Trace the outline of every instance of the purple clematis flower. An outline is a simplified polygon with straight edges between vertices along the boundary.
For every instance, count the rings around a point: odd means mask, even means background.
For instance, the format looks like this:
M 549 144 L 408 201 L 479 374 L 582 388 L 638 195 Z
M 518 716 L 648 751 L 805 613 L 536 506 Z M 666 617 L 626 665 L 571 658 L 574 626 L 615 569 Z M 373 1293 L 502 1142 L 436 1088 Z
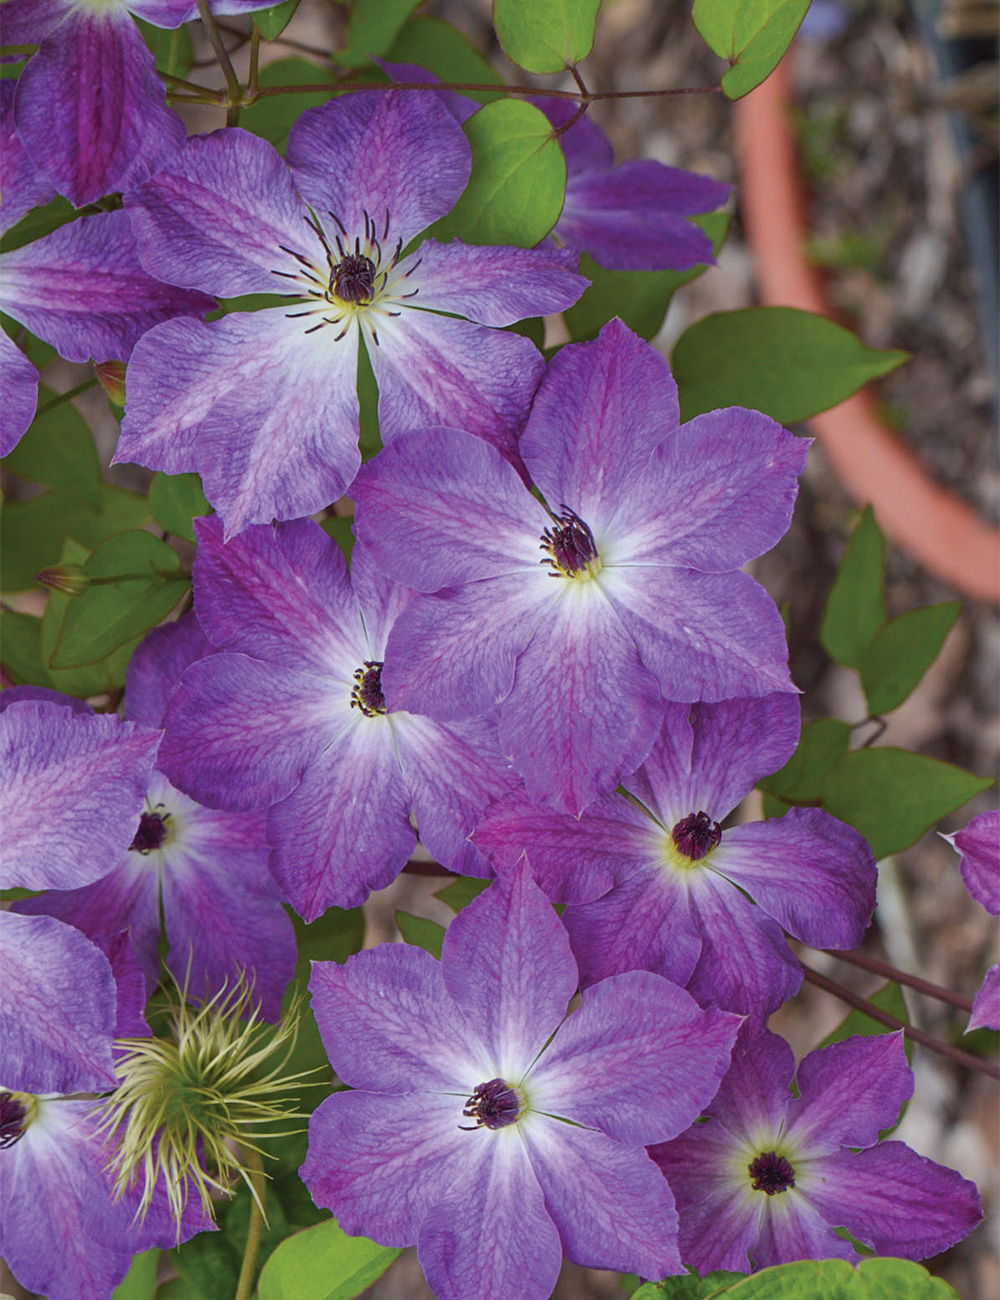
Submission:
M 331 904 L 349 908 L 395 879 L 416 845 L 412 814 L 423 846 L 443 865 L 465 874 L 486 875 L 487 861 L 466 839 L 490 801 L 509 792 L 514 783 L 488 719 L 442 726 L 425 718 L 387 709 L 380 687 L 386 638 L 412 593 L 378 576 L 359 547 L 354 550 L 350 577 L 338 547 L 312 520 L 252 529 L 224 546 L 221 525 L 215 517 L 197 521 L 199 549 L 194 569 L 196 607 L 203 630 L 221 651 L 189 667 L 169 704 L 160 762 L 172 782 L 209 806 L 237 810 L 266 809 L 272 872 L 294 908 L 309 921 Z
M 943 836 L 961 856 L 960 869 L 964 883 L 970 894 L 993 916 L 1000 916 L 1000 812 L 992 811 L 975 816 L 962 831 Z M 983 1027 L 1000 1030 L 1000 963 L 996 963 L 988 969 L 974 1001 L 967 1032 Z
M 98 1132 L 101 1113 L 93 1101 L 70 1099 L 57 1094 L 114 1089 L 113 1034 L 149 1033 L 134 1004 L 134 984 L 119 940 L 112 944 L 112 962 L 80 932 L 50 917 L 20 917 L 8 913 L 1 916 L 0 985 L 4 1086 L 0 1093 L 0 1250 L 20 1283 L 55 1300 L 106 1300 L 127 1271 L 135 1254 L 155 1246 L 168 1247 L 214 1226 L 193 1201 L 179 1224 L 167 1213 L 165 1196 L 158 1192 L 142 1225 L 136 1222 L 138 1191 L 116 1202 L 105 1166 L 109 1152 Z
M 295 931 L 281 905 L 277 886 L 270 873 L 264 814 L 222 812 L 202 806 L 172 786 L 163 772 L 152 772 L 139 825 L 128 848 L 104 858 L 105 875 L 87 886 L 67 891 L 50 891 L 13 905 L 18 913 L 55 916 L 100 941 L 128 929 L 145 974 L 146 990 L 151 994 L 159 975 L 160 913 L 170 946 L 165 965 L 192 997 L 207 997 L 233 984 L 238 971 L 244 969 L 267 1018 L 278 1019 L 282 995 L 295 969 Z M 186 667 L 214 650 L 192 616 L 149 633 L 129 663 L 126 693 L 126 717 L 143 727 L 160 728 L 169 692 Z
M 567 162 L 565 201 L 553 234 L 558 243 L 590 255 L 597 264 L 610 270 L 685 270 L 698 264 L 715 262 L 711 239 L 687 217 L 717 209 L 726 202 L 730 187 L 705 176 L 670 167 L 653 160 L 630 160 L 615 166 L 612 147 L 602 130 L 585 115 L 558 138 Z M 556 128 L 564 127 L 578 110 L 573 101 L 541 97 L 533 101 Z
M 679 427 L 676 387 L 663 358 L 616 319 L 593 342 L 566 346 L 552 359 L 519 442 L 519 453 L 548 506 L 536 499 L 494 449 L 452 429 L 435 429 L 390 446 L 363 468 L 352 491 L 359 505 L 354 528 L 387 573 L 421 592 L 392 629 L 384 685 L 389 706 L 425 713 L 442 721 L 483 713 L 500 704 L 500 740 L 534 799 L 576 814 L 643 763 L 661 727 L 663 698 L 690 701 L 791 691 L 782 621 L 769 595 L 739 568 L 775 543 L 788 526 L 807 446 L 762 414 L 738 408 L 709 413 Z
M 851 1245 L 833 1231 L 840 1226 L 875 1253 L 919 1260 L 942 1251 L 968 1234 L 982 1218 L 975 1186 L 955 1172 L 921 1156 L 899 1141 L 878 1142 L 880 1131 L 896 1123 L 900 1107 L 914 1089 L 900 1034 L 848 1039 L 807 1055 L 795 1073 L 792 1052 L 783 1040 L 768 1032 L 755 1037 L 743 1030 L 733 1056 L 733 1065 L 707 1111 L 708 1123 L 697 1123 L 678 1139 L 650 1148 L 677 1197 L 682 1258 L 702 1275 L 716 1269 L 753 1270 L 799 1259 L 860 1258 Z M 793 1098 L 789 1090 L 794 1072 L 799 1095 Z
M 695 705 L 666 704 L 662 729 L 646 762 L 623 782 L 627 793 L 602 796 L 579 818 L 533 804 L 517 792 L 487 814 L 472 839 L 503 867 L 525 854 L 539 883 L 553 901 L 570 903 L 563 916 L 584 986 L 632 968 L 655 971 L 686 988 L 700 1001 L 763 1019 L 796 992 L 802 981 L 801 966 L 787 946 L 781 928 L 815 947 L 852 948 L 860 943 L 874 908 L 877 871 L 868 845 L 855 830 L 817 809 L 794 809 L 782 818 L 721 829 L 721 822 L 762 776 L 779 769 L 795 749 L 799 733 L 799 705 L 795 696 L 778 695 Z
M 273 309 L 231 314 L 212 324 L 172 321 L 144 338 L 129 369 L 127 410 L 116 457 L 172 472 L 198 470 L 230 537 L 253 523 L 309 515 L 342 495 L 360 466 L 356 380 L 359 340 L 363 339 L 379 387 L 379 421 L 384 441 L 429 422 L 462 425 L 516 458 L 515 436 L 543 371 L 542 357 L 526 338 L 488 328 L 560 310 L 576 301 L 587 282 L 574 274 L 569 253 L 426 242 L 404 257 L 406 247 L 455 203 L 470 174 L 470 146 L 457 122 L 435 97 L 411 91 L 346 95 L 302 114 L 290 131 L 286 164 L 269 143 L 235 128 L 193 140 L 173 162 L 125 198 L 144 265 L 151 275 L 220 295 L 283 294 L 288 301 Z
M 440 964 L 421 949 L 387 944 L 349 958 L 346 964 L 313 963 L 312 1006 L 334 1070 L 353 1090 L 326 1098 L 311 1118 L 309 1152 L 300 1173 L 316 1203 L 332 1209 L 343 1229 L 395 1247 L 416 1243 L 425 1278 L 439 1300 L 516 1295 L 524 1300 L 545 1300 L 555 1284 L 563 1256 L 586 1266 L 633 1271 L 650 1278 L 681 1272 L 672 1201 L 641 1145 L 655 1132 L 677 1132 L 714 1093 L 735 1039 L 736 1017 L 699 1007 L 685 992 L 645 971 L 619 976 L 585 992 L 580 1010 L 565 1016 L 578 977 L 564 930 L 524 864 L 502 877 L 457 916 L 445 936 Z
M 71 361 L 127 360 L 136 341 L 144 331 L 166 319 L 181 315 L 198 316 L 216 305 L 208 296 L 153 280 L 140 265 L 128 217 L 119 211 L 82 218 L 0 257 L 4 311 Z M 30 163 L 12 126 L 13 82 L 0 81 L 0 144 L 2 151 L 0 230 L 5 232 L 37 204 L 51 197 L 51 190 Z M 3 370 L 3 401 L 0 419 L 0 455 L 8 455 L 30 424 L 36 407 L 38 371 L 7 335 L 0 332 L 0 364 Z

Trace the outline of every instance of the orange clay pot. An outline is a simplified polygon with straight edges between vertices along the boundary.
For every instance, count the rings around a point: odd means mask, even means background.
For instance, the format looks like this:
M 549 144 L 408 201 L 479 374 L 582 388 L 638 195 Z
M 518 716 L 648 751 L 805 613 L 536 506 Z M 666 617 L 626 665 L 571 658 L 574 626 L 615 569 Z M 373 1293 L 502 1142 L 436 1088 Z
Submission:
M 808 422 L 839 478 L 858 505 L 870 503 L 885 534 L 933 573 L 971 597 L 1000 604 L 1000 533 L 984 524 L 970 507 L 933 482 L 919 462 L 878 418 L 871 390 L 865 389 Z M 766 82 L 735 104 L 736 145 L 741 175 L 740 199 L 743 222 L 755 259 L 760 296 L 764 304 L 790 306 L 830 316 L 817 273 L 805 256 L 805 205 L 795 145 L 787 120 L 788 82 L 784 61 Z

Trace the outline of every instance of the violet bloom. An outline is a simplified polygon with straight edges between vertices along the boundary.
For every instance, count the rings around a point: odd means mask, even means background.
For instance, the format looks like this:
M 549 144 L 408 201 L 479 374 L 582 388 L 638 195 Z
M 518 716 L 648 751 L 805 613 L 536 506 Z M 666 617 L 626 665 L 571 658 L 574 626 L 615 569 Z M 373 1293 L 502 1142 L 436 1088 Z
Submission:
M 502 866 L 526 854 L 538 883 L 554 901 L 570 903 L 563 916 L 584 986 L 625 970 L 642 969 L 656 971 L 689 990 L 701 1002 L 764 1018 L 794 994 L 802 983 L 802 968 L 787 946 L 782 929 L 815 947 L 852 948 L 860 944 L 874 907 L 877 872 L 870 849 L 858 832 L 818 809 L 794 809 L 781 818 L 720 829 L 724 819 L 761 777 L 781 768 L 794 750 L 799 736 L 799 704 L 795 696 L 778 695 L 690 706 L 667 703 L 661 731 L 646 762 L 623 782 L 627 793 L 601 797 L 579 818 L 533 804 L 517 792 L 488 814 L 472 838 Z
M 611 270 L 685 270 L 696 265 L 715 261 L 711 239 L 687 217 L 717 209 L 726 202 L 730 187 L 707 177 L 647 160 L 628 161 L 615 166 L 612 146 L 600 128 L 585 115 L 558 138 L 567 162 L 565 202 L 552 234 L 558 243 L 590 255 L 597 264 Z M 543 97 L 533 101 L 557 129 L 569 121 L 578 109 L 573 101 Z
M 1000 916 L 1000 812 L 992 811 L 975 816 L 962 831 L 943 836 L 961 856 L 960 869 L 964 883 L 970 894 L 993 916 Z M 985 1027 L 996 1030 L 1000 1029 L 1000 963 L 996 963 L 987 970 L 982 984 L 975 998 L 967 1031 Z
M 112 212 L 81 218 L 0 257 L 4 311 L 72 362 L 127 360 L 138 337 L 152 326 L 178 315 L 198 316 L 216 305 L 208 296 L 155 281 L 142 269 L 126 213 Z M 49 199 L 53 192 L 29 161 L 14 130 L 12 114 L 14 83 L 3 80 L 0 84 L 0 178 L 3 200 L 0 210 L 0 231 L 6 232 L 34 206 Z M 5 333 L 0 332 L 0 362 L 3 372 L 3 399 L 0 421 L 0 455 L 8 455 L 32 421 L 37 399 L 38 370 Z
M 283 294 L 289 301 L 276 308 L 229 315 L 211 324 L 173 321 L 144 338 L 129 369 L 127 410 L 116 457 L 170 472 L 197 470 L 229 536 L 256 522 L 307 516 L 342 495 L 360 466 L 356 381 L 359 341 L 362 337 L 379 387 L 379 419 L 383 441 L 427 422 L 465 426 L 515 458 L 515 436 L 544 368 L 541 356 L 526 338 L 490 328 L 569 307 L 585 288 L 568 253 L 426 242 L 404 257 L 403 248 L 454 205 L 470 174 L 470 146 L 458 123 L 434 96 L 409 91 L 347 95 L 303 112 L 290 131 L 286 163 L 268 142 L 235 128 L 194 139 L 174 161 L 125 199 L 147 271 L 172 283 L 221 295 Z
M 380 684 L 387 636 L 412 593 L 376 575 L 360 547 L 354 549 L 350 577 L 338 546 L 312 520 L 252 529 L 224 546 L 221 523 L 214 517 L 197 521 L 199 548 L 193 573 L 197 614 L 205 633 L 222 652 L 190 666 L 170 702 L 160 760 L 171 781 L 207 805 L 235 810 L 266 809 L 272 872 L 294 908 L 309 921 L 330 905 L 352 907 L 396 878 L 416 845 L 412 814 L 422 843 L 438 862 L 463 874 L 487 875 L 487 861 L 466 839 L 490 801 L 507 793 L 515 784 L 496 743 L 495 727 L 485 720 L 442 726 L 426 718 L 387 709 Z
M 791 692 L 783 624 L 769 595 L 739 568 L 778 541 L 788 526 L 807 446 L 761 413 L 735 408 L 712 412 L 679 427 L 676 386 L 662 357 L 615 319 L 594 342 L 566 346 L 551 360 L 518 447 L 546 507 L 493 448 L 451 429 L 433 429 L 389 447 L 362 469 L 352 492 L 359 504 L 354 528 L 387 573 L 421 592 L 392 629 L 384 685 L 390 707 L 408 709 L 445 721 L 483 713 L 500 704 L 500 742 L 535 800 L 576 814 L 644 761 L 662 724 L 663 698 L 690 701 Z
M 913 1076 L 906 1062 L 901 1033 L 851 1038 L 805 1056 L 795 1073 L 792 1052 L 783 1040 L 768 1032 L 754 1038 L 743 1031 L 733 1055 L 733 1064 L 706 1116 L 678 1139 L 650 1149 L 674 1192 L 679 1210 L 682 1259 L 703 1274 L 720 1268 L 745 1272 L 799 1259 L 860 1258 L 851 1245 L 834 1231 L 840 1226 L 876 1253 L 918 1260 L 934 1255 L 967 1235 L 982 1218 L 975 1186 L 954 1171 L 920 1156 L 900 1141 L 878 1142 L 879 1132 L 895 1124 L 902 1104 L 913 1092 Z M 789 1093 L 793 1072 L 800 1096 Z
M 578 979 L 559 919 L 523 865 L 499 879 L 456 917 L 445 935 L 440 964 L 419 948 L 388 944 L 350 957 L 345 965 L 316 961 L 310 987 L 320 1033 L 337 1075 L 354 1090 L 324 1100 L 311 1118 L 309 1152 L 300 1172 L 316 1204 L 330 1208 L 345 1231 L 396 1247 L 416 1243 L 423 1271 L 438 1300 L 476 1300 L 484 1296 L 544 1300 L 555 1285 L 563 1256 L 585 1266 L 632 1271 L 651 1279 L 682 1271 L 671 1196 L 642 1147 L 652 1133 L 678 1132 L 714 1094 L 736 1035 L 736 1017 L 698 1007 L 692 998 L 660 977 L 641 971 L 619 976 L 585 992 L 579 1011 L 565 1015 Z
M 13 905 L 16 912 L 55 916 L 98 940 L 128 929 L 145 974 L 147 992 L 151 993 L 159 977 L 160 915 L 170 946 L 165 962 L 178 984 L 193 997 L 207 997 L 231 985 L 243 969 L 266 1018 L 278 1019 L 282 995 L 295 970 L 294 930 L 281 905 L 277 886 L 270 873 L 264 814 L 222 812 L 202 806 L 173 787 L 161 770 L 152 772 L 138 826 L 128 848 L 105 856 L 100 880 L 70 891 L 50 891 Z M 126 717 L 143 727 L 160 728 L 169 693 L 186 666 L 214 651 L 191 616 L 150 633 L 135 652 L 129 665 L 126 689 Z

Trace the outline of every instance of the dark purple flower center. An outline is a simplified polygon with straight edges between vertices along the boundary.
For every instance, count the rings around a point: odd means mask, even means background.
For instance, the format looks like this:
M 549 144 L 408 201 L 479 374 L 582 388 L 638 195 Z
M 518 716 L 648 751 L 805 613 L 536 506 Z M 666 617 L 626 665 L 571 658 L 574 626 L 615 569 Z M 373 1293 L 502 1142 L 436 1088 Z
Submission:
M 161 848 L 168 835 L 168 828 L 166 824 L 170 818 L 170 814 L 155 811 L 150 813 L 145 812 L 141 815 L 140 823 L 129 849 L 134 850 L 142 854 L 147 854 Z
M 586 569 L 598 559 L 598 552 L 591 529 L 577 514 L 563 504 L 560 514 L 555 516 L 556 524 L 543 532 L 540 548 L 549 554 L 539 562 L 550 566 L 550 575 L 559 577 L 572 576 Z
M 759 1154 L 749 1165 L 748 1170 L 751 1177 L 753 1189 L 765 1192 L 769 1197 L 784 1192 L 795 1185 L 794 1169 L 788 1160 L 772 1151 Z
M 13 1145 L 22 1137 L 27 1127 L 28 1110 L 20 1096 L 4 1090 L 0 1095 L 0 1149 L 4 1149 Z
M 506 1126 L 516 1121 L 521 1105 L 520 1096 L 502 1078 L 496 1078 L 476 1086 L 463 1111 L 463 1116 L 475 1120 L 475 1125 L 458 1127 L 469 1132 L 484 1126 L 492 1130 Z
M 685 817 L 674 826 L 671 833 L 674 844 L 680 853 L 692 861 L 699 861 L 720 843 L 722 836 L 721 828 L 718 822 L 714 822 L 703 810 Z
M 330 284 L 332 292 L 342 301 L 357 304 L 367 304 L 372 300 L 377 267 L 371 258 L 357 251 L 348 254 L 332 267 Z
M 355 684 L 352 691 L 351 707 L 358 707 L 367 718 L 386 714 L 386 706 L 381 687 L 381 674 L 383 663 L 379 661 L 366 661 L 363 667 L 356 670 L 354 674 Z

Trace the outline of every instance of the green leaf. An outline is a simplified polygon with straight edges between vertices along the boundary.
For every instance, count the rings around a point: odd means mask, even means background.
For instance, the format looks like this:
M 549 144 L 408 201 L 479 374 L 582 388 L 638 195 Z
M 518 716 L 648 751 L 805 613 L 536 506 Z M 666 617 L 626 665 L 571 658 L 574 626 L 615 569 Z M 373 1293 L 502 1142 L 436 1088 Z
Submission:
M 426 68 L 444 81 L 457 82 L 488 83 L 502 85 L 502 78 L 477 49 L 451 24 L 435 16 L 423 15 L 409 18 L 404 24 L 385 57 L 389 63 L 408 62 Z M 481 103 L 491 102 L 500 96 L 491 92 L 461 92 Z
M 350 563 L 354 543 L 353 520 L 349 517 L 330 516 L 322 521 L 321 526 L 326 533 L 336 541 L 342 552 L 346 561 Z
M 993 780 L 981 778 L 950 764 L 922 755 L 889 746 L 860 749 L 841 755 L 830 768 L 824 784 L 823 805 L 826 811 L 855 827 L 867 839 L 877 860 L 910 846 L 937 821 L 992 785 Z
M 235 1296 L 241 1264 L 241 1256 L 221 1232 L 201 1232 L 170 1252 L 170 1261 L 182 1279 L 198 1294 L 218 1300 L 231 1300 Z
M 156 1294 L 156 1300 L 210 1300 L 186 1279 L 178 1277 L 170 1280 L 158 1288 Z
M 377 383 L 367 350 L 367 345 L 362 341 L 358 349 L 357 378 L 357 388 L 359 403 L 359 447 L 364 461 L 369 460 L 382 449 L 382 444 L 378 414 L 379 392 Z
M 430 229 L 435 238 L 444 241 L 457 237 L 471 244 L 503 244 L 531 248 L 547 235 L 559 217 L 565 195 L 566 169 L 564 156 L 547 118 L 536 107 L 522 100 L 502 99 L 484 106 L 466 121 L 464 128 L 474 151 L 470 181 L 451 212 Z
M 834 761 L 849 748 L 851 730 L 849 724 L 833 718 L 824 718 L 803 726 L 798 746 L 784 767 L 778 772 L 761 780 L 758 787 L 779 797 L 788 804 L 813 805 L 821 802 L 826 774 Z
M 657 1283 L 647 1283 L 633 1293 L 633 1300 L 706 1300 L 723 1292 L 733 1283 L 742 1279 L 746 1274 L 720 1270 L 710 1273 L 700 1280 L 695 1274 L 668 1277 Z
M 381 1246 L 362 1237 L 350 1237 L 342 1232 L 335 1220 L 329 1219 L 290 1238 L 281 1244 L 267 1262 L 261 1274 L 258 1292 L 259 1300 L 351 1300 L 384 1273 L 399 1253 L 398 1249 Z
M 4 468 L 32 482 L 61 489 L 85 501 L 95 510 L 100 508 L 102 480 L 100 462 L 92 434 L 84 418 L 69 401 L 63 401 L 43 414 L 37 415 L 17 446 L 3 461 Z M 39 406 L 43 407 L 57 396 L 49 388 L 39 386 Z
M 959 1300 L 957 1293 L 941 1279 L 932 1277 L 924 1267 L 906 1260 L 891 1258 L 863 1259 L 855 1268 L 845 1260 L 836 1259 L 801 1261 L 768 1268 L 736 1282 L 717 1293 L 733 1300 Z
M 840 403 L 873 378 L 888 373 L 908 359 L 903 351 L 869 349 L 853 334 L 825 317 L 790 307 L 763 307 L 711 314 L 688 328 L 678 339 L 672 355 L 672 370 L 679 387 L 682 418 L 685 422 L 706 411 L 735 404 L 761 411 L 783 424 L 797 423 Z
M 56 647 L 50 662 L 50 668 L 65 668 L 97 663 L 120 646 L 151 629 L 173 609 L 190 584 L 190 577 L 181 570 L 177 554 L 166 544 L 147 532 L 139 530 L 119 534 L 96 547 L 82 567 L 90 580 L 114 579 L 106 584 L 94 585 L 67 605 Z
M 146 496 L 103 484 L 100 493 L 100 508 L 96 510 L 78 498 L 61 490 L 53 489 L 29 500 L 6 502 L 0 517 L 0 591 L 13 592 L 29 590 L 39 586 L 34 577 L 35 573 L 58 562 L 64 538 L 71 536 L 91 550 L 111 535 L 143 526 L 151 518 Z
M 254 11 L 252 15 L 254 25 L 265 40 L 274 40 L 285 28 L 299 6 L 299 0 L 284 0 L 284 3 L 276 4 L 264 9 Z
M 861 652 L 858 665 L 870 712 L 874 716 L 889 712 L 897 707 L 910 695 L 936 657 L 961 608 L 959 602 L 947 602 L 906 612 L 881 629 Z
M 420 947 L 439 960 L 446 929 L 433 921 L 397 910 L 395 915 L 398 927 L 405 941 L 409 944 Z
M 152 480 L 149 491 L 149 501 L 154 519 L 167 533 L 183 538 L 193 543 L 197 541 L 193 525 L 193 518 L 212 513 L 212 508 L 203 493 L 200 476 L 195 473 L 172 475 L 157 471 Z
M 241 112 L 240 126 L 268 140 L 284 155 L 289 129 L 306 108 L 326 103 L 333 95 L 333 73 L 301 58 L 287 58 L 266 65 L 260 70 L 259 85 L 263 88 L 315 84 L 326 88 L 313 92 L 275 95 L 262 98 Z
M 442 901 L 456 913 L 460 911 L 489 886 L 491 881 L 466 877 L 459 877 L 442 889 L 436 892 L 434 896 Z
M 82 215 L 72 205 L 66 198 L 59 196 L 43 206 L 34 208 L 17 223 L 0 237 L 0 253 L 8 252 L 41 238 Z
M 619 271 L 602 269 L 585 254 L 579 272 L 592 282 L 575 304 L 563 312 L 563 319 L 574 342 L 594 339 L 605 324 L 616 315 L 637 334 L 646 339 L 652 339 L 660 330 L 672 297 L 678 288 L 701 275 L 708 267 L 702 263 L 683 271 Z M 725 240 L 731 219 L 728 213 L 716 212 L 689 218 L 712 238 L 714 253 L 718 254 Z
M 69 602 L 79 597 L 72 597 L 57 591 L 50 591 L 41 621 L 40 638 L 41 658 L 49 677 L 49 686 L 66 694 L 85 699 L 105 693 L 113 693 L 124 686 L 127 667 L 132 654 L 141 638 L 137 637 L 114 650 L 101 662 L 84 667 L 52 668 L 51 662 Z M 85 564 L 90 554 L 89 550 L 70 538 L 65 538 L 59 564 Z
M 694 0 L 693 18 L 698 31 L 712 50 L 732 65 L 722 78 L 722 89 L 729 99 L 740 98 L 762 82 L 773 71 L 790 44 L 809 6 L 810 0 Z
M 501 44 L 512 62 L 529 71 L 540 74 L 561 72 L 585 59 L 590 53 L 593 45 L 595 24 L 600 0 L 494 0 L 494 26 Z
M 828 595 L 820 635 L 821 644 L 835 661 L 847 667 L 859 667 L 862 653 L 885 623 L 887 613 L 883 585 L 884 555 L 884 540 L 870 506 L 866 506 L 849 540 L 834 583 Z
M 147 47 L 154 55 L 157 71 L 177 78 L 186 78 L 193 64 L 193 50 L 190 34 L 185 24 L 172 29 L 162 29 L 140 19 L 135 18 Z
M 2 624 L 3 637 L 0 641 L 0 659 L 4 672 L 16 685 L 26 684 L 54 689 L 52 680 L 42 659 L 40 643 L 41 617 L 15 610 L 4 610 Z
M 369 56 L 381 57 L 387 53 L 420 0 L 353 0 L 348 26 L 348 42 L 347 49 L 332 56 L 337 63 L 347 67 L 363 67 L 368 61 Z
M 121 1283 L 114 1289 L 112 1300 L 152 1300 L 156 1289 L 156 1277 L 160 1255 L 159 1249 L 152 1249 L 134 1257 L 128 1273 Z

